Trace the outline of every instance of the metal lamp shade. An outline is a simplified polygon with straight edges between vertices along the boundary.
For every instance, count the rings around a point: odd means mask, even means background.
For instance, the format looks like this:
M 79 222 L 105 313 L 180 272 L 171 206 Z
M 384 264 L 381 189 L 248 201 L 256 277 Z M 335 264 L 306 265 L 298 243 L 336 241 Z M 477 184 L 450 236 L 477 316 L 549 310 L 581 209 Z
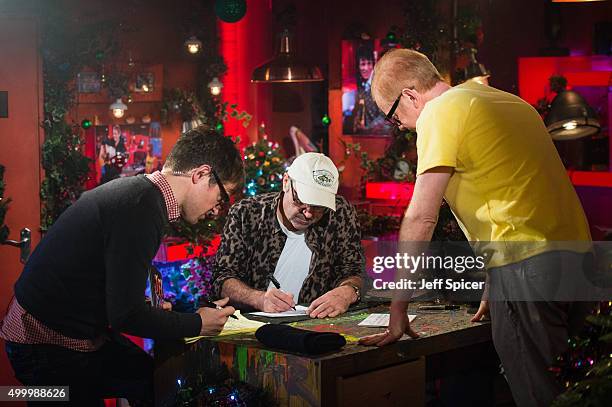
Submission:
M 549 132 L 554 140 L 572 140 L 593 135 L 599 132 L 600 128 L 600 124 L 593 109 L 587 103 L 582 96 L 573 91 L 566 90 L 559 93 L 553 100 L 551 104 L 551 108 L 545 120 L 545 123 Z
M 314 82 L 323 80 L 323 76 L 320 70 L 317 66 L 309 66 L 298 59 L 294 55 L 289 33 L 286 29 L 280 36 L 280 49 L 276 57 L 260 66 L 255 69 L 252 74 L 252 82 L 259 83 L 280 83 L 303 82 Z

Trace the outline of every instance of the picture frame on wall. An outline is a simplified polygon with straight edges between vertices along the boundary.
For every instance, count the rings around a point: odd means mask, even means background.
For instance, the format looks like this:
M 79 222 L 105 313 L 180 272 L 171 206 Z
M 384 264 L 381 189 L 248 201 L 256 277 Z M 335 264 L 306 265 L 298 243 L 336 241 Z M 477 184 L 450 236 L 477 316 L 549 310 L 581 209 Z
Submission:
M 136 78 L 134 86 L 134 91 L 141 93 L 148 93 L 153 92 L 154 88 L 155 81 L 155 77 L 154 73 L 150 72 L 146 72 L 142 73 L 136 74 Z
M 344 135 L 369 136 L 385 137 L 392 135 L 392 129 L 385 120 L 385 116 L 375 103 L 371 93 L 371 84 L 375 64 L 385 51 L 379 39 L 372 39 L 368 40 L 343 40 L 341 45 L 342 55 L 342 127 Z
M 79 93 L 99 93 L 101 89 L 101 81 L 99 76 L 97 72 L 80 72 L 77 76 L 77 88 Z
M 102 125 L 94 127 L 96 147 L 96 180 L 99 185 L 116 178 L 143 174 L 149 174 L 159 170 L 163 167 L 162 154 L 161 126 L 159 122 L 150 122 L 152 123 Z

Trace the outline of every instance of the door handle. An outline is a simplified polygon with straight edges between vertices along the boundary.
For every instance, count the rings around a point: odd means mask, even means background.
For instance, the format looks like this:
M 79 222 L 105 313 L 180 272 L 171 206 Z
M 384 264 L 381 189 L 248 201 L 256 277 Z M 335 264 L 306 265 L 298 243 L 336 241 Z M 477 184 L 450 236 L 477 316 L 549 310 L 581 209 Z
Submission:
M 2 244 L 20 248 L 20 259 L 21 263 L 25 264 L 29 257 L 31 250 L 31 231 L 27 228 L 23 228 L 20 233 L 20 240 L 18 241 L 12 240 L 8 240 L 8 239 L 1 243 Z

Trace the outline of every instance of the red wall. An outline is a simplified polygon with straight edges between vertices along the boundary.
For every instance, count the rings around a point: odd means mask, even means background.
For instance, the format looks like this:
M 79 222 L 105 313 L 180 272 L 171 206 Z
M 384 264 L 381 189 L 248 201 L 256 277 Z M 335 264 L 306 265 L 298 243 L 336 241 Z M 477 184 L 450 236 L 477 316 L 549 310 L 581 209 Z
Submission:
M 273 40 L 273 33 L 270 27 L 272 19 L 272 9 L 270 0 L 249 0 L 246 14 L 238 23 L 228 23 L 218 20 L 220 44 L 220 51 L 227 66 L 227 72 L 222 81 L 224 85 L 222 96 L 225 102 L 238 104 L 238 109 L 252 115 L 251 125 L 245 130 L 242 124 L 235 120 L 229 120 L 225 126 L 225 133 L 229 135 L 246 135 L 241 137 L 241 147 L 257 139 L 257 126 L 262 122 L 270 125 L 271 115 L 271 105 L 267 102 L 270 97 L 270 87 L 266 85 L 259 85 L 250 82 L 252 70 L 274 56 Z

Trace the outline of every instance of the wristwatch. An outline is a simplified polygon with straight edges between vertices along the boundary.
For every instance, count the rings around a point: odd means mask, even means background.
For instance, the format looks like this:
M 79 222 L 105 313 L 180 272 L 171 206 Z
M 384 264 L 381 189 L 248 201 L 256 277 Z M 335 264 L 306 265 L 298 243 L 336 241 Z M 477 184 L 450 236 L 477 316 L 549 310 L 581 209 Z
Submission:
M 359 287 L 351 283 L 347 282 L 340 285 L 341 286 L 348 286 L 352 288 L 355 292 L 357 299 L 352 303 L 356 303 L 360 302 L 361 298 L 360 289 Z

